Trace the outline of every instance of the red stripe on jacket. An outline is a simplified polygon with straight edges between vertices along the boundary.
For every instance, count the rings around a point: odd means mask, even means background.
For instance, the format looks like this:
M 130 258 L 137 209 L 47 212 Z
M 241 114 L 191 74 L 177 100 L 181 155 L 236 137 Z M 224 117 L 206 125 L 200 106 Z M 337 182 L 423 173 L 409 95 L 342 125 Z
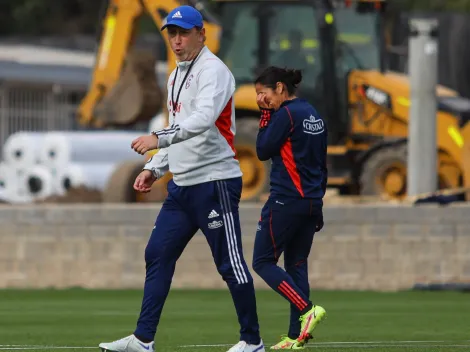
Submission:
M 215 124 L 221 134 L 226 140 L 233 152 L 236 153 L 234 145 L 234 135 L 231 130 L 232 124 L 232 97 L 230 99 L 217 119 Z
M 281 150 L 281 157 L 286 168 L 288 173 L 296 188 L 302 197 L 304 197 L 303 189 L 301 183 L 300 174 L 299 174 L 295 160 L 290 137 L 289 137 L 282 147 Z M 291 121 L 291 132 L 294 128 L 293 119 L 289 110 L 287 107 L 285 107 L 287 111 Z

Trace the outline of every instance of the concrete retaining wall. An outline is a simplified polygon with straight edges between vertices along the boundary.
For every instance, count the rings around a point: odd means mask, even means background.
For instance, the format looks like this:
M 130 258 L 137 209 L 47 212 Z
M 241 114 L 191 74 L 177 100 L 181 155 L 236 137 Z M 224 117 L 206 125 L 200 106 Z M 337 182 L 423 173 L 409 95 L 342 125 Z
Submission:
M 354 205 L 341 207 L 326 207 L 325 212 L 325 229 L 316 235 L 309 265 L 310 284 L 313 288 L 393 290 L 412 287 L 415 283 L 444 282 L 470 282 L 470 205 L 440 208 L 435 206 L 418 207 Z M 160 205 L 125 205 L 81 204 L 76 205 L 0 206 L 0 287 L 71 287 L 78 286 L 92 288 L 142 288 L 145 275 L 143 253 Z M 205 238 L 198 233 L 189 244 L 177 265 L 173 287 L 186 287 L 217 288 L 225 287 L 216 270 Z M 250 269 L 253 243 L 261 205 L 244 205 L 241 210 L 244 250 Z M 266 287 L 254 272 L 256 287 Z

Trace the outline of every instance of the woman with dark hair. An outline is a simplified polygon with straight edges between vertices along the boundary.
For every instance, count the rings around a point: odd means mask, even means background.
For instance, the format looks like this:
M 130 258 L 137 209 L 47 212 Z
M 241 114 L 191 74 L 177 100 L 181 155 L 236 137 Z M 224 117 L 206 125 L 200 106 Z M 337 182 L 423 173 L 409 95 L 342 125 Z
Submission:
M 326 190 L 327 176 L 326 158 L 327 150 L 327 129 L 323 120 L 312 106 L 306 101 L 296 96 L 296 89 L 302 79 L 301 71 L 272 67 L 268 67 L 255 81 L 257 101 L 261 111 L 261 117 L 257 139 L 257 153 L 260 160 L 272 160 L 272 168 L 270 178 L 270 196 L 262 210 L 255 241 L 253 260 L 253 269 L 269 286 L 290 302 L 291 309 L 289 331 L 272 349 L 303 349 L 305 344 L 311 339 L 313 330 L 326 315 L 325 309 L 312 303 L 309 298 L 308 259 L 315 232 L 320 231 L 323 226 L 323 198 Z M 284 270 L 277 265 L 278 259 L 284 251 Z

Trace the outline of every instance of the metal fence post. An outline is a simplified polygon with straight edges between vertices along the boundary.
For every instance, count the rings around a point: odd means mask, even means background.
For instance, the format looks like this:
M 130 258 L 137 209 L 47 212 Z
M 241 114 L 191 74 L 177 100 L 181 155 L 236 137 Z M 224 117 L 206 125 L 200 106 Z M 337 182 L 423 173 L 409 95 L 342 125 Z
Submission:
M 409 119 L 409 130 L 408 169 L 407 180 L 409 196 L 435 191 L 438 185 L 437 174 L 436 112 L 437 108 L 436 94 L 438 55 L 438 21 L 434 19 L 413 19 L 409 20 L 410 27 L 409 48 L 410 52 L 409 62 L 411 105 Z

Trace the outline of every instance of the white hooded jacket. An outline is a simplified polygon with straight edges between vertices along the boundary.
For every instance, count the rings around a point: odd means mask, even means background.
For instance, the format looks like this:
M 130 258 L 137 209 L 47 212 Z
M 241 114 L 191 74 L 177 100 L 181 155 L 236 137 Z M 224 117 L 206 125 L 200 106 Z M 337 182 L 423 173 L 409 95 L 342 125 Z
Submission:
M 177 106 L 173 116 L 172 97 L 172 89 L 174 84 L 173 100 L 176 101 L 179 89 L 190 66 L 190 62 L 177 62 L 178 72 L 175 83 L 176 68 L 171 74 L 168 81 L 168 107 L 170 115 L 170 126 L 164 129 L 151 132 L 157 135 L 159 140 L 158 144 L 159 152 L 148 161 L 144 168 L 152 171 L 159 179 L 169 170 L 173 175 L 174 182 L 180 186 L 187 186 L 217 180 L 233 178 L 242 176 L 239 163 L 235 158 L 234 139 L 236 131 L 233 95 L 235 91 L 235 80 L 232 74 L 225 64 L 205 46 L 196 59 L 182 87 Z

